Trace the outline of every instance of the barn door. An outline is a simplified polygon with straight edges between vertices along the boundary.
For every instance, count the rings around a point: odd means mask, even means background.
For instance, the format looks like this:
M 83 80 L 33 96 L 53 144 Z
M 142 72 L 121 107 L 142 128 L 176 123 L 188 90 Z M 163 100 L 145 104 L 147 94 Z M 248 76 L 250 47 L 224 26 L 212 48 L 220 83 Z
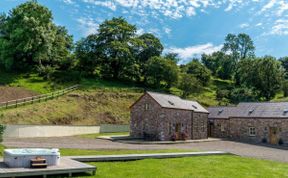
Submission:
M 275 127 L 270 127 L 269 130 L 269 143 L 272 144 L 277 144 L 278 140 L 277 135 L 277 128 Z

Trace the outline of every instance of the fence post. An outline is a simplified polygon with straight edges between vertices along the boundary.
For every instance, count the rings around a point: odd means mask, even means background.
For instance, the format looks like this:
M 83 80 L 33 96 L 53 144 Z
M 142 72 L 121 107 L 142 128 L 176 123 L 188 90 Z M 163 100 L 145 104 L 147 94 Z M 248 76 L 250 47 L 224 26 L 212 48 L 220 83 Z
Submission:
M 32 96 L 31 104 L 33 104 L 34 100 L 34 97 Z
M 16 107 L 17 109 L 17 104 L 18 100 L 16 100 L 15 108 Z
M 8 102 L 6 102 L 6 110 L 8 107 Z

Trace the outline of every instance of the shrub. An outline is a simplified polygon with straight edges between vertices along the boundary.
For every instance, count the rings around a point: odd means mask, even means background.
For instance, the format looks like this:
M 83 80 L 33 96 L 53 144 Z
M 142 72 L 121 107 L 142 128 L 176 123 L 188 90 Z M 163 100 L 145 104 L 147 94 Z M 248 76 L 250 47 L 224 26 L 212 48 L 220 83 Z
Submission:
M 38 72 L 40 76 L 44 77 L 44 79 L 51 79 L 52 75 L 55 73 L 56 69 L 56 68 L 49 65 L 46 66 L 42 65 L 37 67 L 37 72 Z
M 6 128 L 6 126 L 5 125 L 1 125 L 0 123 L 0 142 L 4 141 L 3 140 L 3 135 Z
M 188 138 L 188 133 L 186 132 L 182 132 L 181 135 L 181 140 L 187 140 Z
M 284 141 L 280 138 L 278 142 L 279 145 L 283 145 L 284 143 Z
M 263 138 L 262 141 L 262 143 L 267 143 L 267 138 Z

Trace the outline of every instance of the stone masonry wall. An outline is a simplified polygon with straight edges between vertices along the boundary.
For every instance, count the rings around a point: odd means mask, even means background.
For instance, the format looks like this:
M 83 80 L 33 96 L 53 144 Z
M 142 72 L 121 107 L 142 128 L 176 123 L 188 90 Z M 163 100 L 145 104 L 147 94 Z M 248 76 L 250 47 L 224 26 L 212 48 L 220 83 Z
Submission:
M 228 119 L 212 119 L 214 123 L 212 134 L 213 137 L 224 138 L 230 138 L 234 140 L 246 141 L 250 142 L 259 143 L 263 141 L 263 139 L 266 139 L 268 143 L 269 141 L 270 143 L 269 136 L 269 128 L 272 127 L 277 128 L 277 140 L 282 139 L 287 146 L 288 142 L 288 119 L 269 118 L 265 119 L 261 118 L 232 118 Z M 255 127 L 255 136 L 250 136 L 249 131 L 250 126 L 251 127 Z M 221 127 L 225 127 L 223 132 L 223 128 L 221 132 Z
M 217 119 L 213 120 L 213 126 L 210 127 L 212 127 L 212 131 L 211 135 L 212 137 L 223 138 L 229 138 L 230 136 L 230 128 L 229 123 L 230 125 L 230 120 L 228 119 Z
M 208 118 L 208 114 L 206 113 L 199 113 L 193 112 L 193 124 L 192 135 L 193 139 L 204 139 L 208 138 L 207 129 Z
M 230 121 L 230 130 L 231 138 L 233 139 L 256 142 L 261 142 L 265 138 L 269 143 L 269 127 L 273 127 L 277 128 L 277 137 L 278 141 L 280 138 L 285 142 L 283 143 L 288 144 L 288 120 L 286 119 L 272 119 L 274 118 L 268 119 L 261 119 L 253 118 L 249 119 L 237 118 L 231 118 Z M 249 133 L 249 127 L 255 127 L 256 135 L 254 136 L 250 136 Z

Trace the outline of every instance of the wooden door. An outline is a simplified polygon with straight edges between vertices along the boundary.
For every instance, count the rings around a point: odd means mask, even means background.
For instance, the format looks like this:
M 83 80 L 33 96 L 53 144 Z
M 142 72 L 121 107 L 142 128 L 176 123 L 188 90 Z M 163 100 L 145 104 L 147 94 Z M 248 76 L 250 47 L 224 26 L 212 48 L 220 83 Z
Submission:
M 181 123 L 180 125 L 180 123 L 176 123 L 175 128 L 176 140 L 179 140 L 180 136 Z
M 277 136 L 277 128 L 275 127 L 270 127 L 269 130 L 269 143 L 272 144 L 277 144 L 278 141 Z
M 213 134 L 214 124 L 213 123 L 209 123 L 208 126 L 208 137 L 213 137 L 213 135 L 212 132 Z

